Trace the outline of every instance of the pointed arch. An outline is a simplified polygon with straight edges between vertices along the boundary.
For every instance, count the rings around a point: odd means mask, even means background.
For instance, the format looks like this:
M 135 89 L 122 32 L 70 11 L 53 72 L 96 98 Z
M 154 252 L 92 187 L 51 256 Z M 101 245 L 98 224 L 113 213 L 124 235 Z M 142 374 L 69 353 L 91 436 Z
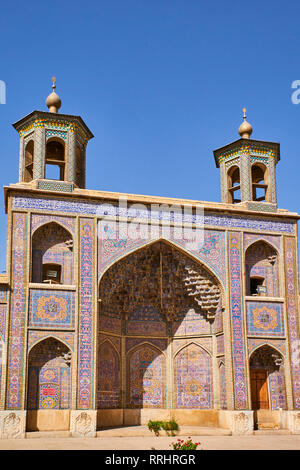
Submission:
M 142 341 L 136 345 L 135 345 L 129 349 L 128 350 L 126 353 L 127 356 L 131 353 L 133 352 L 141 346 L 147 346 L 151 347 L 156 350 L 159 354 L 163 354 L 165 357 L 165 352 L 157 346 L 155 345 L 150 341 L 146 339 L 143 341 Z
M 265 409 L 286 409 L 286 393 L 284 369 L 284 354 L 271 344 L 267 343 L 265 344 L 261 344 L 253 350 L 249 357 L 250 372 L 251 394 L 252 407 L 254 410 Z
M 159 348 L 148 342 L 143 342 L 132 349 L 127 355 L 127 388 L 126 399 L 128 408 L 163 408 L 165 405 L 166 385 L 165 372 L 165 356 Z
M 26 143 L 24 151 L 24 167 L 23 172 L 24 174 L 23 179 L 24 177 L 24 182 L 28 182 L 32 181 L 33 177 L 34 154 L 34 140 L 33 138 L 26 142 Z
M 97 382 L 98 386 L 97 401 L 97 406 L 99 409 L 112 408 L 119 408 L 121 405 L 121 392 L 120 394 L 121 378 L 120 367 L 121 359 L 120 355 L 115 346 L 110 340 L 109 338 L 104 338 L 99 345 L 98 350 L 98 367 Z
M 50 335 L 49 337 L 41 339 L 30 350 L 28 354 L 27 404 L 28 410 L 45 409 L 70 409 L 71 403 L 71 373 L 70 369 L 71 361 L 71 350 L 66 344 Z
M 268 167 L 262 163 L 255 161 L 251 166 L 251 176 L 252 198 L 253 201 L 263 201 L 270 202 L 269 172 Z
M 59 226 L 63 229 L 67 231 L 72 238 L 73 240 L 73 234 L 70 230 L 70 227 L 65 224 L 62 219 L 54 218 L 56 219 L 45 221 L 45 222 L 42 220 L 36 225 L 32 231 L 31 236 L 32 237 L 33 237 L 36 231 L 40 229 L 40 228 L 49 224 L 53 223 Z
M 209 409 L 213 408 L 213 384 L 212 361 L 211 356 L 200 346 L 194 343 L 191 343 L 183 348 L 176 354 L 174 362 L 174 388 L 176 400 L 175 408 L 188 408 Z
M 110 346 L 114 349 L 120 359 L 121 357 L 120 352 L 118 350 L 115 345 L 111 340 L 110 338 L 106 337 L 107 338 L 102 338 L 98 345 L 99 349 L 104 343 L 108 342 Z
M 181 346 L 177 349 L 173 355 L 173 359 L 175 359 L 177 355 L 178 354 L 184 349 L 189 346 L 192 345 L 194 345 L 202 349 L 212 358 L 213 357 L 211 351 L 210 351 L 201 344 L 196 341 L 197 340 L 192 339 L 187 343 Z
M 285 355 L 279 348 L 272 344 L 267 341 L 261 343 L 252 349 L 250 353 L 249 351 L 249 360 L 251 359 L 252 355 L 260 349 L 266 347 L 268 347 L 276 352 L 284 359 L 285 359 Z
M 270 248 L 275 250 L 278 256 L 280 255 L 279 250 L 277 246 L 269 240 L 265 239 L 263 236 L 259 236 L 256 240 L 254 240 L 249 244 L 245 250 L 245 255 L 247 251 L 250 247 L 251 247 L 257 243 L 261 242 L 265 243 L 265 244 L 270 246 Z
M 42 337 L 37 339 L 37 340 L 30 344 L 30 345 L 28 348 L 27 354 L 29 355 L 29 354 L 34 347 L 43 341 L 49 339 L 53 339 L 61 343 L 67 348 L 71 350 L 73 353 L 73 346 L 72 346 L 66 341 L 59 336 L 52 332 L 50 334 L 46 333 L 45 336 Z
M 226 290 L 223 281 L 220 276 L 213 267 L 207 263 L 207 261 L 191 252 L 187 250 L 175 241 L 164 237 L 160 237 L 146 241 L 142 244 L 137 245 L 139 246 L 134 246 L 125 252 L 120 254 L 117 258 L 115 258 L 105 266 L 103 270 L 99 272 L 98 283 L 98 287 L 106 272 L 114 265 L 128 256 L 144 249 L 156 243 L 160 242 L 165 243 L 170 246 L 175 248 L 183 254 L 192 260 L 200 264 L 215 277 L 220 286 L 222 290 L 222 297 L 223 299 Z
M 55 221 L 51 221 L 39 226 L 33 233 L 31 238 L 32 242 L 31 257 L 31 276 L 32 282 L 39 283 L 44 282 L 48 283 L 73 285 L 73 236 L 69 230 L 60 223 Z
M 227 194 L 226 198 L 227 200 L 226 202 L 230 204 L 234 204 L 240 202 L 241 202 L 241 191 L 240 170 L 240 166 L 236 164 L 234 164 L 228 169 L 226 177 L 227 177 Z
M 272 243 L 267 240 L 259 239 L 250 244 L 245 251 L 246 293 L 246 295 L 262 295 L 270 297 L 280 297 L 279 271 L 279 253 L 277 247 L 274 247 Z

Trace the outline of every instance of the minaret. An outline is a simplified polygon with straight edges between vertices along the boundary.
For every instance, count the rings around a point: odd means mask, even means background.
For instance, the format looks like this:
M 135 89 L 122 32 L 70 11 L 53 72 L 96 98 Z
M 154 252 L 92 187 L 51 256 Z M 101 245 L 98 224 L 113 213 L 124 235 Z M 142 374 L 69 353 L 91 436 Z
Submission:
M 94 136 L 79 116 L 68 115 L 57 113 L 61 107 L 61 100 L 55 91 L 56 87 L 56 78 L 52 77 L 52 92 L 45 101 L 49 111 L 34 111 L 13 125 L 20 135 L 20 150 L 19 183 L 34 183 L 38 189 L 44 189 L 59 188 L 53 190 L 61 190 L 72 191 L 74 187 L 85 188 L 86 160 L 86 144 Z
M 214 151 L 214 155 L 217 168 L 220 168 L 221 184 L 221 199 L 223 203 L 246 205 L 248 210 L 253 210 L 271 212 L 277 212 L 277 206 L 276 181 L 275 171 L 276 165 L 280 159 L 280 143 L 261 141 L 250 139 L 253 130 L 251 124 L 247 122 L 246 108 L 243 108 L 243 121 L 238 131 L 241 138 L 225 146 Z

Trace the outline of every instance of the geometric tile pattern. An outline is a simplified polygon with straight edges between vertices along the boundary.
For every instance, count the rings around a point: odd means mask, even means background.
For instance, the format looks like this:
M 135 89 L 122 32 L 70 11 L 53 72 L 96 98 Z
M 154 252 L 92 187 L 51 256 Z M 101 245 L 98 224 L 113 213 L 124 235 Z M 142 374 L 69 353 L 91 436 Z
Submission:
M 74 292 L 53 290 L 42 290 L 30 290 L 29 311 L 29 326 L 46 328 L 61 327 L 74 328 L 75 302 Z
M 34 346 L 29 355 L 28 388 L 28 394 L 27 401 L 29 409 L 69 409 L 71 401 L 71 382 L 70 365 L 66 359 L 69 353 L 68 348 L 53 338 L 48 338 Z
M 246 381 L 245 347 L 244 329 L 243 320 L 242 293 L 241 256 L 241 237 L 240 233 L 229 232 L 229 259 L 230 265 L 229 267 L 231 307 L 232 337 L 232 348 L 233 360 L 234 380 L 235 402 L 235 409 L 239 410 L 248 408 L 248 397 Z
M 61 212 L 65 212 L 83 215 L 98 215 L 99 217 L 107 215 L 126 217 L 133 220 L 138 217 L 141 220 L 170 220 L 170 211 L 166 212 L 162 211 L 159 213 L 152 212 L 148 209 L 137 215 L 136 210 L 129 208 L 122 208 L 104 203 L 94 202 L 65 201 L 61 199 L 52 199 L 38 198 L 31 196 L 21 196 L 17 195 L 13 197 L 13 209 L 34 209 Z M 262 231 L 288 233 L 295 234 L 295 226 L 294 222 L 273 220 L 271 218 L 255 217 L 219 214 L 211 212 L 205 212 L 204 217 L 199 217 L 195 214 L 191 215 L 185 215 L 184 220 L 188 223 L 194 223 L 227 228 L 242 228 Z
M 296 282 L 295 276 L 296 270 L 295 239 L 286 236 L 284 240 L 285 248 L 285 259 L 286 281 L 286 298 L 288 322 L 289 335 L 292 357 L 295 352 L 294 357 L 299 357 L 299 330 L 297 317 L 298 315 L 298 309 L 297 307 L 298 303 Z M 300 364 L 298 359 L 291 362 L 292 367 L 294 400 L 294 405 L 295 409 L 300 409 Z
M 24 362 L 23 357 L 24 342 L 25 304 L 25 294 L 26 272 L 25 259 L 26 237 L 26 214 L 20 213 L 13 213 L 13 244 L 12 277 L 12 286 L 13 294 L 11 308 L 11 321 L 9 334 L 10 338 L 8 358 L 8 382 L 7 405 L 7 409 L 20 409 L 22 405 L 21 399 L 23 390 L 23 386 L 22 382 Z
M 183 349 L 176 355 L 174 363 L 174 372 L 176 404 L 175 408 L 189 408 L 208 409 L 213 408 L 212 381 L 212 367 L 210 355 L 204 350 L 195 344 L 190 344 Z
M 0 285 L 0 302 L 6 302 L 8 297 L 8 292 L 6 287 L 1 287 Z
M 7 305 L 5 304 L 0 304 L 0 335 L 2 340 L 5 341 L 6 328 L 7 312 Z
M 78 409 L 88 409 L 92 407 L 93 399 L 93 360 L 94 326 L 94 291 L 93 287 L 94 271 L 94 223 L 93 219 L 88 219 L 82 218 L 80 221 L 80 243 L 80 268 L 79 307 L 79 335 L 78 368 L 78 390 L 77 403 Z
M 285 334 L 283 314 L 283 304 L 280 303 L 256 302 L 247 301 L 247 313 L 248 335 L 251 336 L 284 336 Z
M 116 350 L 109 341 L 106 341 L 100 345 L 98 352 L 98 379 L 97 402 L 97 408 L 101 409 L 104 408 L 116 408 L 120 407 L 120 360 Z
M 144 344 L 129 354 L 128 359 L 128 371 L 127 376 L 128 380 L 127 389 L 127 406 L 130 408 L 163 408 L 165 403 L 165 363 L 163 354 L 159 351 L 148 344 Z

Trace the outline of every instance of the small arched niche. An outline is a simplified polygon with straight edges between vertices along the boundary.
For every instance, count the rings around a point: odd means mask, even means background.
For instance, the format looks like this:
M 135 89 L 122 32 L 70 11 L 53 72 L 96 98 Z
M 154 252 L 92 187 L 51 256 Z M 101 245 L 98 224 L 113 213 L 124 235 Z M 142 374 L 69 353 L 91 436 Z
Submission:
M 248 247 L 245 254 L 246 290 L 246 295 L 251 296 L 256 296 L 279 297 L 280 295 L 279 283 L 278 254 L 276 250 L 269 244 L 262 240 L 259 240 Z
M 27 404 L 28 410 L 47 409 L 70 409 L 71 403 L 71 352 L 67 346 L 53 337 L 51 337 L 41 341 L 33 347 L 30 351 L 28 359 L 28 376 L 27 399 Z
M 24 167 L 24 182 L 28 182 L 32 181 L 33 177 L 33 172 L 34 152 L 34 142 L 35 141 L 31 140 L 26 144 L 25 150 Z
M 272 347 L 268 345 L 263 345 L 254 351 L 250 358 L 250 374 L 252 410 L 267 409 L 286 409 L 286 394 L 284 372 L 284 363 L 282 354 Z
M 65 174 L 65 145 L 63 141 L 56 139 L 49 139 L 46 145 L 45 168 L 45 178 L 48 179 L 60 180 L 63 181 Z
M 262 164 L 256 163 L 252 165 L 251 170 L 252 194 L 252 201 L 263 201 L 270 202 L 269 192 L 268 177 L 268 172 L 266 167 Z
M 51 222 L 40 227 L 35 231 L 32 237 L 32 282 L 37 283 L 62 284 L 73 285 L 73 239 L 71 234 L 64 228 L 55 222 Z
M 228 187 L 227 196 L 227 202 L 231 204 L 237 203 L 241 202 L 241 194 L 240 189 L 241 191 L 240 178 L 240 170 L 238 166 L 234 165 L 228 170 L 227 175 L 227 189 Z

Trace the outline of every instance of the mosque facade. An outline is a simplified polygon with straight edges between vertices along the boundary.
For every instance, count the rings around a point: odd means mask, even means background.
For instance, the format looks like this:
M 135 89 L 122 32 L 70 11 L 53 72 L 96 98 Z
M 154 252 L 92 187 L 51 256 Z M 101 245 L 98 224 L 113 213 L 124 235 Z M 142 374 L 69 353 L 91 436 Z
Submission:
M 20 137 L 19 181 L 4 188 L 7 219 L 7 272 L 0 276 L 0 341 L 1 365 L 0 436 L 18 438 L 34 431 L 69 431 L 73 436 L 93 437 L 100 428 L 146 424 L 149 420 L 174 418 L 181 425 L 207 426 L 226 429 L 235 434 L 251 434 L 256 430 L 284 429 L 300 434 L 300 387 L 297 224 L 299 215 L 277 207 L 276 166 L 280 159 L 280 144 L 251 139 L 252 129 L 245 116 L 239 130 L 240 138 L 214 151 L 215 164 L 220 172 L 221 202 L 206 202 L 89 190 L 85 188 L 87 142 L 94 136 L 80 117 L 58 113 L 61 105 L 53 80 L 53 91 L 47 99 L 48 111 L 35 111 L 13 124 Z

